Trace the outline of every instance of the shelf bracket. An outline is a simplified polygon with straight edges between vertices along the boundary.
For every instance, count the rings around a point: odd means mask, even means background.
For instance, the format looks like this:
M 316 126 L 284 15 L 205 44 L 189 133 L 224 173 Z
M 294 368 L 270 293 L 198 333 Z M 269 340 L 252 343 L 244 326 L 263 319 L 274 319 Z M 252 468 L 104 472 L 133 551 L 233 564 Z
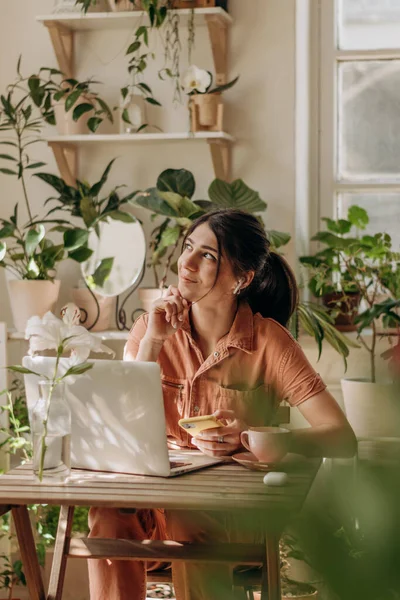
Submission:
M 74 144 L 48 142 L 49 147 L 52 149 L 61 176 L 68 186 L 76 187 L 77 167 L 77 148 Z
M 221 20 L 218 16 L 210 15 L 206 15 L 206 22 L 208 27 L 216 75 L 216 84 L 221 85 L 227 83 L 227 54 L 228 32 L 228 28 L 225 22 Z
M 61 24 L 48 21 L 43 22 L 48 29 L 59 67 L 59 68 L 64 74 L 66 78 L 73 78 L 74 68 L 74 36 L 73 31 L 62 25 Z
M 213 165 L 216 178 L 229 182 L 231 175 L 231 144 L 225 141 L 212 139 L 207 139 L 208 143 L 210 147 Z

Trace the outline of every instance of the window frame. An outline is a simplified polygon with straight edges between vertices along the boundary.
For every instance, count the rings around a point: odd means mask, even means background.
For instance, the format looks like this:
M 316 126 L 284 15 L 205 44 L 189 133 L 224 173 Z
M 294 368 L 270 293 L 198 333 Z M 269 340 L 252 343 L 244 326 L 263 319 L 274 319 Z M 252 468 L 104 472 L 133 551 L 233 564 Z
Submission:
M 385 192 L 400 193 L 400 175 L 398 182 L 391 180 L 384 180 L 377 182 L 360 181 L 352 182 L 338 178 L 338 104 L 337 100 L 338 88 L 338 67 L 341 62 L 383 60 L 400 59 L 400 48 L 364 50 L 344 50 L 338 48 L 337 40 L 339 5 L 337 0 L 318 0 L 318 45 L 320 59 L 318 73 L 319 101 L 318 128 L 318 200 L 318 207 L 319 221 L 324 217 L 338 218 L 344 216 L 339 214 L 339 205 L 338 198 L 341 193 L 380 193 Z

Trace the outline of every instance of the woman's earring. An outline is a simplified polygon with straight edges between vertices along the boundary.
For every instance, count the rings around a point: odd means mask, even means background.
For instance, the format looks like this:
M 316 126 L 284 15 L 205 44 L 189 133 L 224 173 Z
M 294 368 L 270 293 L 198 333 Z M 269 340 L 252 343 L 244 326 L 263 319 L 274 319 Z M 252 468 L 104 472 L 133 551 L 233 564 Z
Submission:
M 239 294 L 241 290 L 240 290 L 243 280 L 239 280 L 237 284 L 237 285 L 233 291 L 233 295 L 237 295 Z

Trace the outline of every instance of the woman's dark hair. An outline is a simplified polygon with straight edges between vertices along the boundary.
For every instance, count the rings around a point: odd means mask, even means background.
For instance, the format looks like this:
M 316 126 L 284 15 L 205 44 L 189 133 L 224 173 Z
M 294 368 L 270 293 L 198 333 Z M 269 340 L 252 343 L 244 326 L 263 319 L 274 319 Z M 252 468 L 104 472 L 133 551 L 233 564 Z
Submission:
M 255 271 L 254 278 L 250 285 L 241 293 L 241 297 L 246 298 L 253 312 L 258 312 L 264 317 L 269 317 L 286 326 L 298 303 L 298 287 L 293 273 L 286 260 L 280 255 L 270 250 L 270 244 L 263 227 L 259 220 L 252 214 L 237 209 L 222 209 L 207 213 L 195 220 L 186 234 L 185 239 L 201 224 L 206 222 L 215 235 L 217 240 L 219 253 L 216 281 L 218 277 L 220 265 L 220 257 L 223 252 L 231 265 L 234 272 L 238 277 L 250 271 Z

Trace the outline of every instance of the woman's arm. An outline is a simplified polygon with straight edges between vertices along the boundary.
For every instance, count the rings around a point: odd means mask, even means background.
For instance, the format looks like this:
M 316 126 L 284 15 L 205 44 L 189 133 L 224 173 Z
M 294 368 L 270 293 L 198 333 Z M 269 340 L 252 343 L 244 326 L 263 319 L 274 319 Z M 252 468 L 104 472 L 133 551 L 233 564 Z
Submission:
M 307 456 L 317 456 L 347 458 L 354 456 L 357 449 L 357 443 L 355 435 L 344 414 L 334 398 L 328 391 L 324 390 L 301 403 L 297 407 L 312 427 L 292 431 L 292 440 L 291 451 L 303 454 Z

